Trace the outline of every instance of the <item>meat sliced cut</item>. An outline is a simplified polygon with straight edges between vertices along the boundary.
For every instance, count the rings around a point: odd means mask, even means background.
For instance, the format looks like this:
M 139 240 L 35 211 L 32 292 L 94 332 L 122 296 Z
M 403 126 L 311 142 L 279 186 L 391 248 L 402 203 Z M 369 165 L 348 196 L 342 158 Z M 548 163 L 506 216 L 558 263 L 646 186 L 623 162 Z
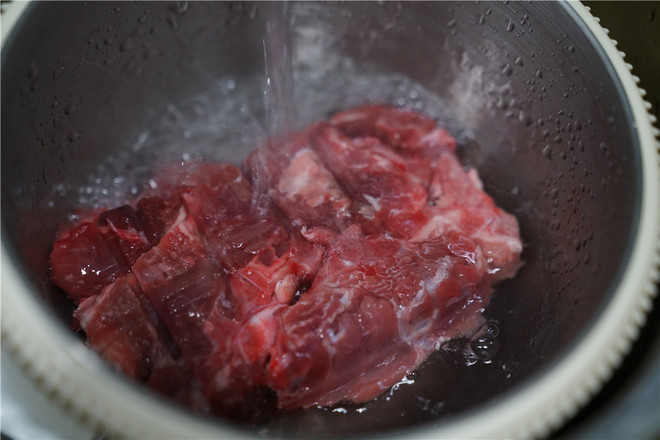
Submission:
M 100 293 L 102 289 L 124 273 L 120 264 L 121 257 L 104 239 L 96 224 L 92 222 L 85 222 L 76 226 L 54 243 L 50 257 L 51 275 L 54 282 L 66 291 L 68 296 L 77 304 L 86 298 Z
M 426 220 L 421 211 L 427 201 L 425 188 L 414 178 L 414 174 L 408 169 L 405 159 L 390 148 L 384 145 L 376 138 L 369 137 L 356 139 L 349 138 L 333 127 L 326 124 L 319 124 L 310 130 L 310 141 L 317 154 L 321 157 L 354 202 L 352 206 L 352 214 L 365 230 L 375 234 L 379 231 L 385 231 L 408 239 Z
M 351 138 L 377 137 L 385 144 L 397 149 L 412 152 L 419 152 L 430 151 L 431 155 L 439 150 L 446 149 L 454 153 L 456 146 L 456 141 L 445 129 L 437 127 L 433 120 L 413 111 L 379 105 L 368 105 L 336 114 L 328 122 Z
M 311 148 L 303 148 L 295 153 L 288 165 L 282 172 L 280 177 L 271 193 L 280 209 L 291 219 L 293 224 L 304 226 L 315 225 L 321 225 L 337 231 L 344 229 L 349 224 L 351 216 L 349 209 L 352 202 L 339 185 L 331 171 L 327 169 L 320 157 Z
M 75 312 L 74 317 L 86 333 L 88 341 L 101 355 L 128 377 L 144 383 L 156 390 L 186 404 L 191 404 L 185 365 L 175 358 L 159 330 L 158 321 L 154 322 L 154 315 L 148 311 L 149 305 L 140 299 L 141 294 L 136 280 L 130 275 L 121 278 L 109 285 L 99 294 L 83 301 Z
M 478 303 L 482 308 L 491 290 L 489 285 L 482 285 L 484 274 L 461 252 L 452 251 L 450 243 L 439 241 L 420 245 L 404 240 L 378 236 L 359 237 L 358 231 L 349 230 L 342 234 L 328 251 L 323 265 L 309 290 L 296 304 L 282 312 L 282 325 L 269 365 L 272 387 L 279 391 L 280 405 L 287 408 L 327 405 L 343 400 L 359 402 L 371 399 L 386 390 L 419 364 L 442 342 L 461 333 L 461 328 L 450 323 L 464 320 L 462 314 L 472 312 L 467 303 Z M 475 244 L 467 242 L 461 246 L 474 249 Z
M 466 170 L 455 156 L 456 141 L 429 118 L 410 111 L 377 105 L 371 105 L 343 112 L 292 136 L 270 141 L 250 155 L 241 168 L 232 165 L 197 162 L 164 166 L 137 200 L 112 210 L 84 212 L 79 223 L 59 234 L 50 257 L 53 280 L 79 305 L 73 316 L 95 350 L 126 375 L 201 412 L 248 419 L 257 412 L 267 394 L 274 394 L 279 409 L 291 410 L 346 401 L 363 402 L 374 398 L 407 375 L 447 339 L 471 335 L 479 327 L 495 282 L 513 276 L 519 268 L 522 246 L 515 218 L 499 208 L 485 192 L 475 170 Z

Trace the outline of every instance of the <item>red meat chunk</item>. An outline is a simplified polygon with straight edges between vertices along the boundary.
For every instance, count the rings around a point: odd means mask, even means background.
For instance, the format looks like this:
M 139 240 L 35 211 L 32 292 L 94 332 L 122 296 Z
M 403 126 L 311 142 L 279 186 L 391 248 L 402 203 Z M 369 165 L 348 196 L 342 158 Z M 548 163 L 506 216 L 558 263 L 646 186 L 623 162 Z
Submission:
M 93 348 L 124 374 L 197 410 L 242 419 L 249 418 L 264 399 L 264 389 L 275 395 L 280 409 L 290 410 L 345 401 L 362 402 L 375 398 L 414 369 L 446 340 L 475 333 L 496 282 L 513 276 L 519 268 L 522 247 L 516 219 L 496 206 L 483 189 L 475 170 L 466 170 L 454 156 L 455 140 L 431 120 L 414 112 L 383 106 L 371 105 L 338 114 L 289 137 L 271 141 L 251 154 L 240 169 L 232 165 L 197 162 L 164 166 L 137 200 L 114 209 L 82 213 L 82 221 L 58 235 L 50 259 L 53 279 L 79 306 L 73 315 Z
M 101 355 L 127 376 L 147 384 L 154 389 L 170 396 L 184 403 L 190 403 L 185 366 L 173 356 L 163 336 L 149 311 L 149 305 L 140 299 L 140 291 L 134 277 L 126 276 L 107 286 L 100 294 L 84 300 L 75 312 L 74 317 L 85 330 L 88 341 Z
M 353 200 L 351 214 L 355 220 L 367 231 L 375 234 L 379 231 L 385 231 L 400 237 L 409 237 L 427 220 L 421 212 L 427 201 L 426 190 L 407 166 L 406 159 L 376 139 L 371 137 L 352 139 L 347 137 L 333 127 L 326 124 L 320 124 L 310 129 L 310 142 L 319 156 L 324 160 L 328 167 L 343 185 L 349 196 Z
M 331 404 L 344 400 L 362 402 L 380 394 L 417 366 L 443 341 L 456 335 L 456 329 L 447 328 L 447 317 L 454 318 L 463 312 L 470 296 L 463 294 L 467 291 L 489 294 L 490 288 L 481 285 L 483 274 L 463 256 L 452 253 L 447 243 L 438 242 L 422 247 L 406 241 L 379 236 L 360 237 L 356 230 L 350 229 L 340 236 L 329 252 L 311 287 L 295 305 L 282 311 L 280 332 L 273 347 L 268 370 L 272 387 L 279 391 L 280 404 L 283 409 Z M 467 247 L 475 247 L 470 243 L 461 243 Z M 453 303 L 453 311 L 446 308 Z
M 433 150 L 446 149 L 454 153 L 456 146 L 456 141 L 446 130 L 437 127 L 434 121 L 416 112 L 378 105 L 369 105 L 336 114 L 330 119 L 330 123 L 351 138 L 378 137 L 383 143 L 396 149 L 414 152 Z
M 54 245 L 50 256 L 51 274 L 53 281 L 67 292 L 68 296 L 78 304 L 87 297 L 97 295 L 107 285 L 113 282 L 119 276 L 124 274 L 119 261 L 121 257 L 104 239 L 96 223 L 86 222 L 77 226 L 62 236 Z

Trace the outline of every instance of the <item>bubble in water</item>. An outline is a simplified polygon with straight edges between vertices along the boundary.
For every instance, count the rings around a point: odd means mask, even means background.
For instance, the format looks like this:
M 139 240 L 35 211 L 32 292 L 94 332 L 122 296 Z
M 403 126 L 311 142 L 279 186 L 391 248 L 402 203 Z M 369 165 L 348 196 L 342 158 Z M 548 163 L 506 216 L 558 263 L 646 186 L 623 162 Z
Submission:
M 477 362 L 490 363 L 492 359 L 499 353 L 500 344 L 497 338 L 499 334 L 499 328 L 495 322 L 490 321 L 481 326 L 470 339 L 463 349 L 463 353 L 465 361 L 468 366 L 476 364 Z
M 499 328 L 495 322 L 487 322 L 480 328 L 479 333 L 492 337 L 497 337 L 499 334 Z
M 470 348 L 474 354 L 476 358 L 480 361 L 488 361 L 495 357 L 499 350 L 500 346 L 498 339 L 491 337 L 485 336 L 481 336 L 477 338 L 470 341 Z
M 518 369 L 519 365 L 519 363 L 515 361 L 512 361 L 506 364 L 502 364 L 501 368 L 505 374 L 505 378 L 510 380 L 514 372 Z
M 476 355 L 472 350 L 470 346 L 467 346 L 464 352 L 465 363 L 467 366 L 471 366 L 476 364 L 479 360 Z

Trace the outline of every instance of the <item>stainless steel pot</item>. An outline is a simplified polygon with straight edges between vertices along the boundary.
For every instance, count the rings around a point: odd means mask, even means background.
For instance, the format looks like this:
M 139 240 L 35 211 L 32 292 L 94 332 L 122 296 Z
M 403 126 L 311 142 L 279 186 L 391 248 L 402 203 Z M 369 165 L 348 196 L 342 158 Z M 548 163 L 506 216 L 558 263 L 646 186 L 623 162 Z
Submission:
M 477 167 L 488 192 L 519 219 L 523 236 L 525 265 L 516 278 L 500 285 L 486 314 L 498 323 L 501 349 L 492 362 L 466 365 L 461 353 L 446 351 L 433 356 L 415 375 L 415 381 L 366 405 L 307 410 L 262 421 L 258 432 L 281 436 L 398 435 L 425 437 L 459 437 L 546 436 L 594 394 L 626 353 L 649 307 L 657 271 L 660 202 L 657 148 L 652 119 L 625 64 L 603 30 L 580 4 L 555 2 L 505 3 L 426 2 L 416 3 L 295 3 L 288 5 L 293 45 L 294 87 L 300 125 L 325 117 L 332 111 L 373 99 L 411 106 L 440 120 L 457 136 L 463 161 Z M 119 377 L 87 350 L 81 338 L 69 330 L 72 306 L 49 281 L 47 259 L 56 229 L 81 204 L 106 204 L 130 196 L 148 182 L 150 168 L 161 161 L 196 154 L 210 160 L 240 160 L 263 134 L 264 36 L 266 5 L 255 3 L 54 3 L 29 4 L 2 45 L 2 325 L 3 347 L 75 415 L 130 437 L 197 437 L 256 434 L 225 421 L 201 419 L 158 398 Z

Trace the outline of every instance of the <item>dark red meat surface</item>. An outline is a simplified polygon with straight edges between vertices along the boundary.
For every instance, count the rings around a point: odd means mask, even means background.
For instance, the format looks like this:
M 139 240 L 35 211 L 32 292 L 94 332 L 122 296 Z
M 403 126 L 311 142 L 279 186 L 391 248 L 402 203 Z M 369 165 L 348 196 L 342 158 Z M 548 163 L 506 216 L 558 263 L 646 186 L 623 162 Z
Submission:
M 456 143 L 450 134 L 424 116 L 406 110 L 370 105 L 338 114 L 295 135 L 273 141 L 249 155 L 242 168 L 224 164 L 192 163 L 167 167 L 154 178 L 156 184 L 127 206 L 87 213 L 80 222 L 59 233 L 50 258 L 53 279 L 78 306 L 73 320 L 86 333 L 89 345 L 124 374 L 203 413 L 248 417 L 268 389 L 283 410 L 372 400 L 416 368 L 434 350 L 451 337 L 469 336 L 478 328 L 495 282 L 513 276 L 519 267 L 522 246 L 515 218 L 497 207 L 483 191 L 476 171 L 463 168 L 455 156 Z

